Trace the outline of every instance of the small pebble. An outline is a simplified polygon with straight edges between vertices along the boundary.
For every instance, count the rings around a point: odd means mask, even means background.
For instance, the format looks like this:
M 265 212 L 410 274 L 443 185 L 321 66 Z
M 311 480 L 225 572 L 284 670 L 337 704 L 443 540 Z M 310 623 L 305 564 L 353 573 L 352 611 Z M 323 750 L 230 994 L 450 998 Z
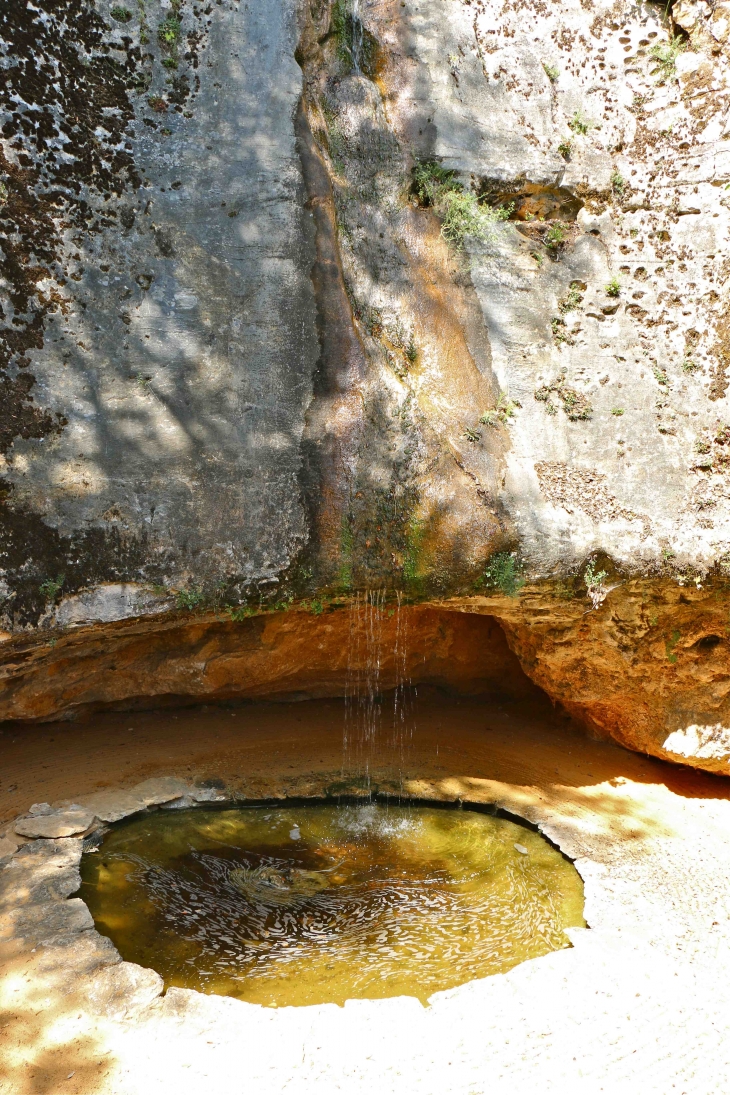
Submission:
M 514 848 L 520 853 L 524 855 L 528 855 L 528 849 L 521 844 L 515 843 Z
M 290 830 L 289 836 L 293 840 L 299 840 L 301 836 L 299 827 L 295 827 Z

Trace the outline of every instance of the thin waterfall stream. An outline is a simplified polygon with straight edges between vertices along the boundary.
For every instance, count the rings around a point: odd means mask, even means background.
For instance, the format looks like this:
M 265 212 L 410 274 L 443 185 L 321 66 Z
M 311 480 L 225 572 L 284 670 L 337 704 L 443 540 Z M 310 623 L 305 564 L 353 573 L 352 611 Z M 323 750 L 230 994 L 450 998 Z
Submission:
M 385 588 L 355 593 L 349 610 L 350 618 L 345 712 L 343 732 L 343 775 L 354 775 L 363 778 L 369 790 L 373 759 L 384 754 L 397 756 L 399 763 L 399 774 L 402 778 L 410 732 L 409 718 L 411 683 L 409 678 L 408 617 L 400 590 L 390 597 Z M 393 714 L 392 723 L 385 710 L 383 669 L 388 680 L 388 691 L 392 691 Z

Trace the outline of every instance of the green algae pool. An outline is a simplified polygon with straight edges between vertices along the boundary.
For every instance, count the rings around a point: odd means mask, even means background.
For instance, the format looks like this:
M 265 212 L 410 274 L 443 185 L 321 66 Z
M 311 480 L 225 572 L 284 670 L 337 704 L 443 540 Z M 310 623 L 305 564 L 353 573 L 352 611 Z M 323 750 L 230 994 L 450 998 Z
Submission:
M 440 809 L 423 805 L 343 805 L 319 804 L 161 810 L 122 823 L 109 832 L 97 852 L 83 856 L 81 891 L 99 931 L 111 938 L 124 959 L 156 969 L 168 986 L 181 986 L 270 1006 L 342 1003 L 347 999 L 411 995 L 425 1001 L 432 993 L 507 970 L 521 962 L 570 945 L 564 929 L 583 925 L 583 884 L 573 865 L 537 833 L 510 820 L 466 809 Z

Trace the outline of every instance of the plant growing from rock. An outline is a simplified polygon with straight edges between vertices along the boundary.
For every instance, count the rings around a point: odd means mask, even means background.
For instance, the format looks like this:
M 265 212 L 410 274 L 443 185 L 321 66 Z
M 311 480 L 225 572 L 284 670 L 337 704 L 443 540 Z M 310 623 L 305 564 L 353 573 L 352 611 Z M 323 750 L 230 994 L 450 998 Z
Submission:
M 564 139 L 558 146 L 558 153 L 562 156 L 564 160 L 569 161 L 572 149 L 572 141 L 569 139 Z
M 120 6 L 111 7 L 110 13 L 111 17 L 116 21 L 126 24 L 132 19 L 132 12 L 127 8 Z
M 518 596 L 520 591 L 525 584 L 525 580 L 520 573 L 521 567 L 515 553 L 502 552 L 494 556 L 490 561 L 484 572 L 483 582 L 489 588 L 496 589 L 508 596 L 513 597 Z
M 183 610 L 192 611 L 203 604 L 205 600 L 205 595 L 199 587 L 191 586 L 186 588 L 177 590 L 175 596 L 175 604 L 178 609 Z
M 614 191 L 620 196 L 622 196 L 625 188 L 625 181 L 619 172 L 615 170 L 611 177 L 611 184 Z
M 591 121 L 586 118 L 581 110 L 576 110 L 574 114 L 567 124 L 573 133 L 581 135 L 587 134 L 592 125 Z
M 442 218 L 442 235 L 459 250 L 463 248 L 464 241 L 468 237 L 483 241 L 494 238 L 496 225 L 509 218 L 514 206 L 493 208 L 480 205 L 476 196 L 471 192 L 446 191 L 437 206 L 437 210 Z
M 679 55 L 687 49 L 687 41 L 679 35 L 670 38 L 668 42 L 658 43 L 651 48 L 650 55 L 656 62 L 654 73 L 659 75 L 658 82 L 662 84 L 676 77 L 676 61 Z
M 681 636 L 679 630 L 673 630 L 669 639 L 665 639 L 665 650 L 668 661 L 672 664 L 676 664 L 677 660 L 677 656 L 674 650 Z
M 494 238 L 497 224 L 508 219 L 514 208 L 513 203 L 508 206 L 494 208 L 482 205 L 476 195 L 464 189 L 453 172 L 434 162 L 430 161 L 417 164 L 413 172 L 413 187 L 420 204 L 433 207 L 442 220 L 442 235 L 460 251 L 467 237 L 482 240 Z
M 536 400 L 545 404 L 547 413 L 554 416 L 557 412 L 551 398 L 554 394 L 561 401 L 564 411 L 571 421 L 587 420 L 591 418 L 593 408 L 586 396 L 574 389 L 566 386 L 565 375 L 561 375 L 550 383 L 542 386 L 535 391 L 534 396 Z
M 618 278 L 615 274 L 605 287 L 605 291 L 608 296 L 615 297 L 620 296 L 621 290 L 621 285 Z
M 479 422 L 484 425 L 495 427 L 500 424 L 506 426 L 514 416 L 516 410 L 521 406 L 519 402 L 510 400 L 505 393 L 500 393 L 496 408 L 486 412 L 480 417 Z
M 465 427 L 464 432 L 464 438 L 471 443 L 477 443 L 481 438 L 481 434 L 480 432 L 469 427 Z
M 566 296 L 561 299 L 558 306 L 561 316 L 578 308 L 584 299 L 578 283 L 573 282 Z
M 560 317 L 553 317 L 551 320 L 551 329 L 554 341 L 559 346 L 564 344 L 569 345 L 573 345 L 573 341 L 569 334 L 564 320 Z
M 255 614 L 256 611 L 253 607 L 246 605 L 234 607 L 230 606 L 227 608 L 227 612 L 232 622 L 242 622 Z
M 659 384 L 665 386 L 669 387 L 669 378 L 665 370 L 664 370 L 655 364 L 652 368 L 653 375 Z
M 584 579 L 586 586 L 587 594 L 592 604 L 594 609 L 598 608 L 607 595 L 608 591 L 604 584 L 605 580 L 608 576 L 606 570 L 596 570 L 594 561 L 590 561 L 587 566 L 584 573 Z
M 556 221 L 549 226 L 544 238 L 545 244 L 550 250 L 556 251 L 565 242 L 567 231 L 567 227 L 561 221 Z
M 59 574 L 56 579 L 49 578 L 44 580 L 39 587 L 39 591 L 46 601 L 55 601 L 64 584 L 65 578 L 64 574 Z
M 624 409 L 622 408 L 614 408 L 611 410 L 611 414 L 618 417 L 623 415 L 624 413 Z
M 181 28 L 181 24 L 179 20 L 176 16 L 172 16 L 165 19 L 159 24 L 157 34 L 158 40 L 163 47 L 170 48 L 174 47 L 180 38 Z
M 559 78 L 560 72 L 559 68 L 555 65 L 543 61 L 543 69 L 551 82 L 555 82 Z

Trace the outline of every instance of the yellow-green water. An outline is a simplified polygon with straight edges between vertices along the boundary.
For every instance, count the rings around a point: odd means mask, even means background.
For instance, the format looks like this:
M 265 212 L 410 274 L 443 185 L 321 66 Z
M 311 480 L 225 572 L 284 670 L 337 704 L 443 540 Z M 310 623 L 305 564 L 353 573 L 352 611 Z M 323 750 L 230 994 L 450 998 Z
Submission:
M 471 811 L 410 806 L 312 804 L 253 808 L 164 810 L 129 821 L 110 832 L 97 852 L 83 856 L 81 892 L 100 931 L 111 938 L 125 959 L 156 969 L 167 983 L 272 1006 L 299 1005 L 408 994 L 425 1001 L 433 992 L 507 970 L 520 962 L 569 945 L 564 928 L 583 925 L 583 884 L 574 866 L 538 834 L 510 821 Z

